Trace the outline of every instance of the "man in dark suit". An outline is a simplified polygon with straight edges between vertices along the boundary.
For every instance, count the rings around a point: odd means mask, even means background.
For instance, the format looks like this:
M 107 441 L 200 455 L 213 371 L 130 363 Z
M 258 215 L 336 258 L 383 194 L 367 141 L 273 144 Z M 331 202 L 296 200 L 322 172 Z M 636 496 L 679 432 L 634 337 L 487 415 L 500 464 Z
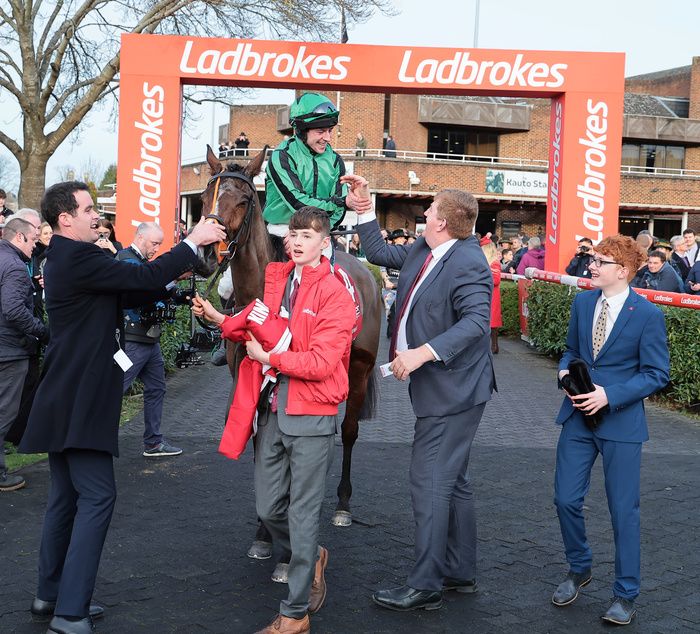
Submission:
M 49 452 L 51 484 L 40 549 L 38 591 L 30 609 L 35 619 L 52 619 L 48 631 L 60 634 L 87 634 L 93 631 L 92 618 L 102 614 L 101 607 L 90 605 L 102 549 L 111 518 L 116 495 L 112 458 L 118 455 L 118 426 L 122 393 L 123 372 L 130 362 L 124 359 L 122 306 L 140 305 L 167 296 L 165 286 L 194 265 L 198 246 L 223 240 L 225 232 L 216 225 L 199 223 L 187 239 L 153 262 L 138 267 L 115 260 L 95 245 L 99 218 L 86 184 L 68 181 L 49 187 L 42 200 L 41 213 L 54 230 L 45 265 L 45 297 L 51 337 L 45 356 L 42 378 L 19 450 L 26 453 Z
M 409 394 L 417 418 L 410 469 L 410 482 L 415 521 L 415 563 L 405 586 L 376 592 L 372 599 L 380 606 L 395 610 L 434 609 L 441 607 L 443 589 L 468 593 L 476 590 L 476 521 L 473 496 L 468 470 L 470 448 L 486 403 L 491 397 L 495 384 L 490 347 L 490 304 L 493 286 L 491 271 L 477 240 L 472 233 L 478 210 L 477 201 L 469 194 L 456 190 L 442 190 L 425 213 L 426 229 L 413 245 L 391 246 L 385 244 L 372 213 L 359 216 L 357 229 L 368 260 L 373 263 L 401 270 L 398 287 L 396 333 L 392 340 L 391 371 L 400 380 L 410 379 Z M 364 179 L 351 175 L 353 195 L 359 195 Z
M 631 237 L 618 236 L 605 238 L 597 245 L 591 265 L 591 281 L 596 290 L 582 292 L 576 296 L 572 307 L 565 352 L 560 362 L 559 379 L 565 377 L 572 359 L 581 359 L 588 368 L 595 391 L 565 398 L 556 421 L 562 428 L 557 449 L 555 481 L 555 501 L 569 569 L 567 577 L 554 592 L 552 602 L 559 607 L 574 603 L 580 588 L 591 581 L 592 554 L 586 535 L 583 511 L 584 497 L 589 487 L 591 469 L 598 455 L 602 454 L 606 491 L 615 540 L 615 568 L 614 597 L 609 608 L 602 617 L 605 621 L 621 625 L 630 623 L 635 613 L 634 601 L 640 590 L 640 475 L 642 443 L 648 439 L 643 400 L 664 387 L 669 381 L 669 355 L 664 317 L 660 309 L 632 290 L 628 284 L 647 255 Z M 602 412 L 602 422 L 597 426 L 587 426 L 583 415 Z

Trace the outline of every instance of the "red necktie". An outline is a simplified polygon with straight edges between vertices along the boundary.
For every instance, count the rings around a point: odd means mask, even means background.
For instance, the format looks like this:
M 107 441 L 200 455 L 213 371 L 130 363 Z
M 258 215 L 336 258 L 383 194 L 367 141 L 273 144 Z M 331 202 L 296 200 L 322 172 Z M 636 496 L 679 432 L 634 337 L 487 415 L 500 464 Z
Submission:
M 406 298 L 401 308 L 394 324 L 394 328 L 391 341 L 389 359 L 393 361 L 395 354 L 399 326 L 408 307 L 411 296 L 421 278 L 424 274 L 433 258 L 431 250 L 427 256 L 421 268 L 408 291 Z
M 289 299 L 289 309 L 290 315 L 293 310 L 298 295 L 299 287 L 299 281 L 296 277 L 293 282 L 293 287 Z
M 298 294 L 300 284 L 298 278 L 293 279 L 293 286 L 289 298 L 289 312 L 292 313 Z M 278 376 L 278 380 L 273 388 L 272 397 L 270 408 L 272 412 L 277 413 L 278 407 L 279 374 Z

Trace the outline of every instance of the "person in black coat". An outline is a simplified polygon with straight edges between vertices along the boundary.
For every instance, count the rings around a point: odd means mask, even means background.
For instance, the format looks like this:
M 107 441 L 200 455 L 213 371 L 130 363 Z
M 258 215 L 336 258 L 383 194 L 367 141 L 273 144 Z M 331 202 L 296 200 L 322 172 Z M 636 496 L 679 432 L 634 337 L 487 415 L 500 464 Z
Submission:
M 581 238 L 578 243 L 578 247 L 576 253 L 565 270 L 568 275 L 590 278 L 591 276 L 589 266 L 593 258 L 593 248 L 592 241 L 588 238 Z
M 70 634 L 92 634 L 92 618 L 103 609 L 90 605 L 102 549 L 111 518 L 116 495 L 112 457 L 118 456 L 118 427 L 122 394 L 123 372 L 129 361 L 124 361 L 122 308 L 151 302 L 166 296 L 165 285 L 195 265 L 197 247 L 225 239 L 223 228 L 201 221 L 186 240 L 154 261 L 139 267 L 111 258 L 96 244 L 99 218 L 86 184 L 74 181 L 56 184 L 45 192 L 40 209 L 54 230 L 45 265 L 45 299 L 52 340 L 47 347 L 41 381 L 20 447 L 23 453 L 49 452 L 51 484 L 39 555 L 39 576 L 37 594 L 30 610 L 37 616 L 53 616 L 49 631 Z

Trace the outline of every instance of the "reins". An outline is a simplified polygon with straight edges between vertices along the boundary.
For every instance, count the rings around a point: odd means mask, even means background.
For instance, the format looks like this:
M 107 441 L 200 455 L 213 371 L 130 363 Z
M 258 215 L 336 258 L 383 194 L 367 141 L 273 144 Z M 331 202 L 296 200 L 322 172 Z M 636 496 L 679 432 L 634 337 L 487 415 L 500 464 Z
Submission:
M 208 284 L 202 298 L 207 299 L 212 289 L 231 261 L 235 256 L 240 243 L 243 237 L 243 232 L 246 232 L 245 238 L 247 238 L 251 222 L 252 215 L 254 208 L 256 191 L 255 186 L 251 178 L 242 172 L 223 171 L 213 176 L 207 183 L 207 189 L 214 181 L 215 185 L 213 200 L 213 208 L 211 213 L 206 216 L 206 220 L 213 220 L 221 224 L 225 229 L 225 224 L 218 212 L 219 210 L 218 195 L 220 183 L 222 178 L 233 178 L 242 181 L 248 185 L 251 190 L 251 194 L 248 198 L 246 212 L 243 220 L 235 234 L 228 244 L 227 249 L 214 275 Z

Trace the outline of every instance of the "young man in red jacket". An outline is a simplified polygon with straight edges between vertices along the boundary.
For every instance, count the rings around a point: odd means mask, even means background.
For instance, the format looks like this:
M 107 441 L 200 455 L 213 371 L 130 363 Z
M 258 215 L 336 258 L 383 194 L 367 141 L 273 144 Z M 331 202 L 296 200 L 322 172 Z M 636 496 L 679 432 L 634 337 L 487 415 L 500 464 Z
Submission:
M 269 264 L 266 270 L 264 301 L 271 312 L 289 316 L 290 346 L 286 352 L 268 354 L 253 336 L 246 344 L 248 356 L 279 371 L 278 381 L 270 396 L 269 407 L 259 416 L 256 440 L 255 479 L 257 513 L 272 535 L 274 542 L 291 554 L 288 577 L 289 596 L 280 603 L 280 613 L 270 625 L 257 634 L 299 634 L 310 632 L 309 614 L 320 609 L 326 594 L 324 572 L 328 559 L 328 551 L 318 545 L 319 521 L 327 473 L 332 462 L 338 407 L 348 395 L 348 368 L 352 330 L 355 323 L 355 309 L 349 293 L 331 272 L 329 261 L 321 252 L 329 245 L 330 224 L 326 211 L 307 206 L 300 209 L 291 218 L 289 228 L 291 262 Z M 223 327 L 226 318 L 207 302 L 197 299 L 193 308 L 196 313 Z

